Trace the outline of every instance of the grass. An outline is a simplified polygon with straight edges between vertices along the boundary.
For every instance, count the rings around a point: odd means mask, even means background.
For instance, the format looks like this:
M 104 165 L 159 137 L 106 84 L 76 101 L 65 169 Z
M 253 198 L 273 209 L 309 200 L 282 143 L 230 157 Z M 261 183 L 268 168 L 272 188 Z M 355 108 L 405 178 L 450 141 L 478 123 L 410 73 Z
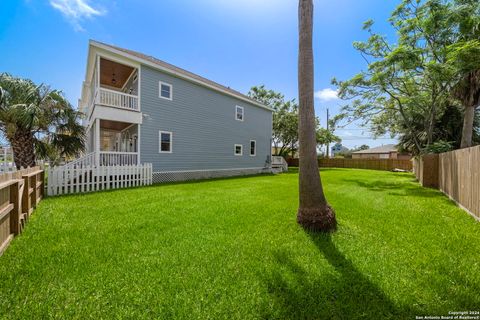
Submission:
M 22 235 L 15 239 L 0 261 L 0 317 L 13 319 L 56 318 L 116 318 L 149 319 L 153 318 L 216 319 L 300 318 L 323 319 L 414 319 L 416 315 L 446 315 L 449 311 L 478 310 L 480 303 L 480 224 L 435 190 L 421 188 L 409 174 L 347 169 L 321 170 L 328 200 L 337 211 L 339 230 L 331 235 L 310 234 L 298 227 L 295 221 L 298 175 L 294 172 L 276 176 L 261 176 L 165 185 L 74 196 L 48 198 L 42 201 Z

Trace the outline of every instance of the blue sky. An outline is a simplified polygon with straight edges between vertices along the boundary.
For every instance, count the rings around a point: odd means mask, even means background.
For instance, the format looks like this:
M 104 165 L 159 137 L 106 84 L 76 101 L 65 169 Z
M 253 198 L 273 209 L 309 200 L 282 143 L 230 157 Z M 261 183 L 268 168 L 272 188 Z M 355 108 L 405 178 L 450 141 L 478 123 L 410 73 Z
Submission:
M 85 72 L 88 40 L 93 39 L 146 53 L 245 93 L 254 85 L 264 84 L 269 88 L 282 92 L 288 98 L 295 98 L 297 94 L 297 0 L 136 0 L 115 1 L 63 0 L 3 0 L 0 12 L 0 71 L 42 82 L 64 91 L 68 99 L 76 106 Z M 353 48 L 352 41 L 366 40 L 367 34 L 361 29 L 363 21 L 373 18 L 376 22 L 376 29 L 394 39 L 394 35 L 386 22 L 387 18 L 398 2 L 391 0 L 315 0 L 314 36 L 316 112 L 324 125 L 327 106 L 334 115 L 343 102 L 335 98 L 334 88 L 330 83 L 332 78 L 347 79 L 366 67 L 364 61 Z M 353 124 L 336 132 L 342 137 L 344 146 L 353 147 L 366 143 L 372 147 L 396 141 L 388 139 L 372 140 L 368 131 Z

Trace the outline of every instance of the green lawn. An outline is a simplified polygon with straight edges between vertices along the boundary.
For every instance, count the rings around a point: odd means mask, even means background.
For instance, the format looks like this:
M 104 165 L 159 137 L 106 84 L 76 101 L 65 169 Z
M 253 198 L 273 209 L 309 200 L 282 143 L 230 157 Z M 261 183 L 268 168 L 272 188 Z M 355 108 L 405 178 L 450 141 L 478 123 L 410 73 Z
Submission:
M 340 229 L 332 236 L 308 234 L 295 223 L 298 175 L 294 172 L 275 176 L 262 176 L 156 186 L 83 195 L 48 198 L 42 201 L 23 234 L 16 239 L 0 260 L 0 315 L 4 318 L 35 319 L 51 317 L 84 319 L 117 318 L 143 319 L 162 318 L 205 319 L 309 318 L 316 319 L 380 319 L 384 318 L 413 319 L 415 315 L 446 315 L 449 311 L 480 310 L 480 224 L 436 191 L 419 187 L 411 174 L 345 169 L 330 169 L 321 171 L 327 197 L 336 211 Z

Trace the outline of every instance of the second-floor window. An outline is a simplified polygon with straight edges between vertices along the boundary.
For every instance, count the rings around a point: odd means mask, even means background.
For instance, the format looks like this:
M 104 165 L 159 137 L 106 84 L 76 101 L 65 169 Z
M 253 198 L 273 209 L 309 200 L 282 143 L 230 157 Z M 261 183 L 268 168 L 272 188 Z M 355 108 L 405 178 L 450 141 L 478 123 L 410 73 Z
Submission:
M 159 97 L 164 99 L 171 100 L 172 100 L 172 85 L 161 81 L 159 83 Z
M 235 119 L 239 121 L 243 121 L 244 119 L 244 108 L 240 106 L 236 106 L 235 109 Z

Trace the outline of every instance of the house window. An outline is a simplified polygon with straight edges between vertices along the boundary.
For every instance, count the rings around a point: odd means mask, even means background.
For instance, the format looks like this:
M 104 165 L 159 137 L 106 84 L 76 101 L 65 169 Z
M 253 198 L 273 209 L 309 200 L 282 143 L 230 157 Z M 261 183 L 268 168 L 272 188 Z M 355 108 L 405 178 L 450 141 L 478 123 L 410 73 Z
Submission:
M 159 97 L 162 98 L 169 100 L 172 100 L 172 85 L 164 82 L 159 81 Z
M 235 144 L 234 147 L 234 154 L 237 156 L 242 156 L 243 154 L 243 145 L 239 144 Z
M 236 106 L 235 111 L 235 119 L 239 121 L 243 121 L 244 119 L 244 108 L 240 106 Z
M 250 140 L 250 156 L 256 156 L 256 141 L 254 140 Z
M 172 132 L 160 131 L 159 134 L 159 138 L 160 142 L 159 151 L 161 153 L 171 153 L 172 151 Z

